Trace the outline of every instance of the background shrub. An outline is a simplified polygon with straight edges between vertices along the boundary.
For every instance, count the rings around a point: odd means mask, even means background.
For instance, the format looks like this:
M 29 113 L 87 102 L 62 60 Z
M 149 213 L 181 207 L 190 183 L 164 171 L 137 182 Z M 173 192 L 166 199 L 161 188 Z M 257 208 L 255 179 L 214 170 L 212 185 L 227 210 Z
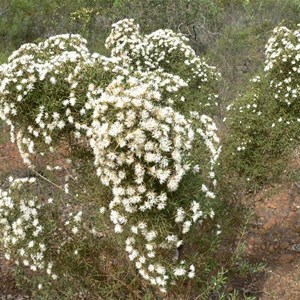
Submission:
M 285 27 L 275 28 L 266 46 L 265 73 L 252 79 L 253 87 L 244 95 L 234 101 L 228 108 L 228 116 L 227 121 L 229 129 L 226 143 L 227 145 L 224 161 L 230 162 L 230 169 L 235 171 L 238 176 L 242 176 L 248 181 L 255 185 L 259 185 L 276 178 L 285 171 L 287 160 L 293 149 L 299 145 L 299 110 L 298 106 L 299 94 L 299 73 L 298 62 L 300 58 L 299 49 L 300 45 L 299 30 L 290 30 Z

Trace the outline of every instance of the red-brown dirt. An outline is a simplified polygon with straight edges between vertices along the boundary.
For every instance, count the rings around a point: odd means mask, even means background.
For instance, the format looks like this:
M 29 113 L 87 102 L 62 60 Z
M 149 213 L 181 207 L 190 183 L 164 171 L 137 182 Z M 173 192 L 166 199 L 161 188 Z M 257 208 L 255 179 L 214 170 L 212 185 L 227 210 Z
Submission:
M 265 189 L 258 194 L 254 199 L 255 221 L 248 235 L 248 243 L 247 254 L 250 260 L 260 262 L 265 262 L 267 266 L 267 277 L 262 289 L 262 295 L 260 299 L 265 300 L 300 300 L 300 188 L 296 183 L 289 186 L 278 186 Z

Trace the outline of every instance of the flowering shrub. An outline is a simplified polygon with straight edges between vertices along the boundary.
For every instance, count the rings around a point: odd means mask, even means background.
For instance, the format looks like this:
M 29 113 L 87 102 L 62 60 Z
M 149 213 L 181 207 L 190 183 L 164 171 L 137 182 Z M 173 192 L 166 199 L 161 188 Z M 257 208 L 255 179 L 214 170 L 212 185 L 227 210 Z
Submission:
M 113 242 L 107 238 L 105 242 L 101 240 L 107 233 L 107 224 L 103 218 L 96 221 L 88 218 L 91 210 L 94 218 L 101 216 L 99 209 L 95 209 L 96 203 L 102 203 L 98 199 L 91 204 L 83 206 L 81 199 L 82 195 L 71 196 L 56 190 L 50 184 L 35 177 L 17 179 L 10 177 L 7 189 L 0 189 L 0 223 L 1 229 L 0 233 L 1 247 L 6 259 L 15 263 L 17 267 L 22 270 L 23 277 L 27 277 L 26 284 L 31 283 L 28 287 L 41 293 L 54 286 L 58 289 L 66 290 L 65 281 L 69 281 L 68 286 L 76 277 L 94 276 L 102 275 L 107 267 L 103 258 L 106 254 L 106 242 Z M 96 255 L 97 262 L 90 263 Z M 88 196 L 96 196 L 90 192 Z M 99 194 L 100 199 L 104 195 Z M 101 229 L 101 234 L 97 231 Z M 53 294 L 53 298 L 57 297 Z
M 130 77 L 126 80 L 127 86 L 126 90 L 120 78 L 109 85 L 106 92 L 99 98 L 94 111 L 91 132 L 91 145 L 94 151 L 97 174 L 103 184 L 112 187 L 113 197 L 109 204 L 110 218 L 115 225 L 115 232 L 123 232 L 124 227 L 131 230 L 130 236 L 126 241 L 129 258 L 134 261 L 141 275 L 152 283 L 160 286 L 163 290 L 170 276 L 162 265 L 155 267 L 156 253 L 165 248 L 178 248 L 183 242 L 179 236 L 187 233 L 192 225 L 197 223 L 211 212 L 203 209 L 198 201 L 189 201 L 179 206 L 171 205 L 172 198 L 168 194 L 177 190 L 183 177 L 193 167 L 188 162 L 195 134 L 200 133 L 212 152 L 211 157 L 212 169 L 210 173 L 210 185 L 206 186 L 203 181 L 203 197 L 214 198 L 214 193 L 208 189 L 215 187 L 214 165 L 219 153 L 218 139 L 215 133 L 216 128 L 209 117 L 202 117 L 199 121 L 208 126 L 203 130 L 199 127 L 195 133 L 192 127 L 192 121 L 170 108 L 157 105 L 161 96 L 157 90 L 153 96 L 153 86 L 137 84 L 138 78 Z M 158 222 L 174 222 L 173 227 L 178 227 L 179 231 L 175 234 L 169 230 L 163 235 L 157 232 Z M 179 276 L 187 274 L 191 277 L 195 273 L 181 266 L 175 268 L 172 275 Z M 161 217 L 147 222 L 145 217 L 155 211 L 162 212 Z M 137 246 L 137 239 L 144 241 Z M 194 266 L 190 266 L 190 270 L 194 270 Z M 168 213 L 162 213 L 167 209 Z
M 292 107 L 293 111 L 297 106 L 297 112 L 299 112 L 298 100 L 300 96 L 300 84 L 299 79 L 300 69 L 299 65 L 300 57 L 300 29 L 292 30 L 285 27 L 278 27 L 274 29 L 272 37 L 269 40 L 266 46 L 266 53 L 265 70 L 270 78 L 270 86 L 274 91 L 274 96 L 278 101 L 283 102 Z M 299 23 L 298 27 L 300 27 Z
M 93 83 L 93 77 L 98 77 L 97 84 L 101 87 L 109 78 L 109 74 L 106 74 L 101 60 L 91 56 L 86 46 L 86 41 L 78 35 L 63 35 L 50 38 L 46 41 L 38 44 L 26 44 L 12 54 L 9 58 L 8 63 L 1 66 L 1 85 L 0 89 L 1 117 L 12 128 L 12 141 L 16 140 L 21 154 L 25 163 L 34 168 L 29 156 L 46 152 L 54 152 L 56 146 L 62 144 L 62 138 L 72 145 L 74 139 L 80 139 L 82 130 L 87 126 L 88 117 L 85 117 L 92 105 L 88 102 L 88 86 Z M 93 66 L 93 74 L 89 73 L 91 69 L 86 66 Z M 74 79 L 80 77 L 80 84 Z M 81 94 L 77 94 L 80 88 Z M 102 77 L 106 78 L 101 81 Z
M 5 256 L 8 260 L 13 256 L 18 256 L 22 257 L 22 264 L 29 267 L 34 271 L 49 268 L 49 274 L 52 267 L 50 269 L 51 263 L 45 266 L 44 257 L 46 247 L 43 241 L 47 239 L 48 233 L 44 232 L 44 228 L 40 219 L 39 220 L 40 215 L 39 211 L 42 209 L 41 205 L 36 203 L 36 197 L 32 197 L 30 200 L 26 197 L 17 203 L 14 201 L 13 196 L 25 183 L 32 184 L 35 182 L 35 178 L 23 178 L 12 181 L 10 188 L 7 192 L 0 189 L 1 200 L 0 201 L 0 216 L 1 224 L 3 228 L 1 233 L 3 246 L 6 251 Z M 32 237 L 34 238 L 27 243 L 27 239 Z M 16 260 L 16 264 L 20 264 L 20 260 Z M 36 243 L 38 239 L 40 243 Z M 17 254 L 12 252 L 17 251 Z M 54 278 L 57 275 L 53 274 Z
M 265 73 L 252 79 L 252 85 L 250 90 L 245 95 L 238 99 L 228 106 L 228 117 L 226 121 L 230 129 L 230 134 L 227 139 L 226 161 L 231 163 L 231 168 L 238 172 L 239 175 L 243 175 L 250 181 L 262 183 L 281 173 L 284 165 L 286 166 L 286 161 L 281 161 L 280 158 L 285 157 L 290 151 L 299 141 L 299 102 L 300 82 L 299 78 L 300 44 L 300 33 L 299 28 L 293 31 L 283 27 L 274 28 L 273 34 L 270 38 L 266 46 L 266 57 L 264 69 Z
M 84 201 L 79 205 L 87 209 L 96 204 L 102 213 L 106 214 L 112 223 L 114 232 L 120 234 L 125 250 L 141 276 L 164 292 L 175 279 L 185 276 L 192 279 L 195 275 L 195 267 L 192 260 L 179 260 L 178 249 L 184 244 L 184 238 L 194 229 L 198 230 L 203 222 L 214 217 L 216 178 L 215 169 L 221 149 L 216 127 L 212 119 L 202 113 L 212 111 L 217 104 L 215 87 L 219 74 L 196 55 L 183 35 L 167 30 L 160 30 L 145 36 L 140 34 L 138 25 L 126 19 L 115 24 L 106 44 L 111 50 L 111 57 L 107 58 L 96 53 L 89 53 L 84 39 L 77 35 L 65 35 L 53 37 L 41 43 L 24 45 L 10 56 L 8 62 L 0 67 L 0 116 L 11 127 L 12 141 L 16 140 L 24 161 L 34 170 L 35 166 L 31 158 L 35 155 L 44 156 L 48 171 L 65 169 L 74 182 L 73 189 L 81 180 L 88 182 L 81 171 L 87 166 L 94 165 L 95 173 L 99 178 L 96 186 L 85 185 L 84 191 L 73 193 L 72 186 L 67 182 L 61 187 L 68 196 L 73 198 L 74 204 L 70 203 L 70 211 L 82 194 L 88 196 L 92 189 L 105 190 L 105 186 L 111 190 L 111 194 L 102 199 L 92 199 L 90 204 Z M 22 219 L 23 209 L 17 205 L 7 206 L 4 197 L 3 214 Z M 49 153 L 54 155 L 61 153 L 72 168 L 68 167 L 57 158 L 56 165 L 50 165 Z M 188 194 L 183 194 L 185 178 L 194 178 L 195 186 L 191 186 Z M 19 256 L 19 245 L 6 243 L 5 248 L 12 248 L 15 256 Z M 58 205 L 56 213 L 63 218 L 65 209 L 63 205 Z M 72 227 L 70 234 L 78 234 L 80 224 Z M 42 220 L 48 212 L 43 210 L 44 204 L 40 204 Z M 13 230 L 5 225 L 10 221 L 4 221 L 6 230 Z M 61 220 L 55 225 L 60 228 Z M 78 220 L 82 216 L 76 214 Z M 39 267 L 34 260 L 33 265 Z

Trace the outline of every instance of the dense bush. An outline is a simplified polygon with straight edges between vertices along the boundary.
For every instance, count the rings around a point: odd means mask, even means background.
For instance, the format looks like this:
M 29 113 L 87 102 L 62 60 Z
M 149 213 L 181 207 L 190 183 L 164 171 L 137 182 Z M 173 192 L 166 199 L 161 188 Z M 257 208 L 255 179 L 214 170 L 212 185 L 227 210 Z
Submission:
M 45 166 L 42 178 L 64 192 L 54 199 L 55 206 L 49 210 L 49 201 L 41 193 L 35 196 L 22 192 L 15 194 L 13 186 L 19 186 L 18 181 L 33 181 L 33 179 L 14 180 L 8 192 L 2 191 L 0 215 L 4 229 L 2 235 L 6 256 L 22 266 L 43 276 L 43 272 L 51 276 L 54 281 L 61 276 L 63 283 L 69 275 L 69 264 L 78 264 L 78 258 L 69 261 L 62 270 L 60 264 L 56 265 L 62 255 L 77 255 L 82 241 L 72 237 L 80 231 L 86 232 L 86 225 L 99 218 L 103 219 L 102 231 L 105 218 L 109 218 L 113 225 L 109 234 L 118 233 L 130 260 L 144 279 L 165 292 L 170 284 L 182 277 L 194 278 L 195 274 L 195 263 L 192 256 L 188 255 L 180 260 L 177 253 L 191 233 L 212 222 L 218 202 L 215 193 L 216 183 L 216 166 L 220 150 L 216 127 L 212 119 L 203 113 L 212 113 L 217 105 L 215 86 L 219 76 L 215 69 L 199 58 L 187 43 L 187 38 L 170 30 L 160 30 L 146 35 L 140 34 L 139 27 L 129 18 L 115 24 L 106 44 L 111 50 L 111 58 L 88 52 L 85 39 L 78 35 L 63 35 L 52 37 L 38 44 L 25 44 L 10 56 L 7 63 L 1 66 L 0 105 L 0 116 L 11 128 L 12 141 L 16 141 L 24 161 L 31 169 L 35 170 L 37 157 Z M 41 254 L 37 262 L 35 245 L 41 244 L 40 238 L 47 246 L 47 255 Z M 218 227 L 211 227 L 207 234 L 212 237 L 219 233 Z M 32 217 L 41 228 L 39 234 L 30 224 Z M 58 175 L 48 175 L 58 170 L 67 174 L 65 179 Z M 103 196 L 99 199 L 88 199 L 93 195 L 92 190 Z M 187 194 L 185 179 L 193 183 Z M 85 247 L 94 241 L 87 236 L 84 240 Z M 85 181 L 84 191 L 79 191 L 76 186 Z M 50 223 L 46 216 L 51 211 L 55 217 Z M 93 184 L 89 186 L 87 176 L 93 179 Z M 90 213 L 92 207 L 98 207 L 97 212 Z M 20 224 L 20 231 L 15 231 L 15 224 Z M 87 220 L 81 224 L 81 216 L 86 216 Z M 66 206 L 61 197 L 69 199 Z M 57 247 L 56 242 L 66 247 Z
M 228 106 L 228 117 L 226 121 L 229 128 L 229 134 L 227 141 L 225 164 L 229 162 L 229 168 L 245 178 L 253 184 L 258 185 L 275 178 L 283 171 L 283 167 L 286 163 L 287 157 L 299 142 L 299 101 L 300 83 L 299 79 L 300 43 L 300 29 L 290 30 L 285 27 L 275 28 L 266 46 L 265 73 L 252 79 L 252 89 Z
M 300 6 L 297 0 L 280 1 L 208 0 L 175 1 L 79 0 L 71 1 L 3 0 L 0 4 L 0 63 L 4 62 L 12 50 L 27 42 L 34 43 L 21 46 L 0 69 L 0 116 L 11 128 L 12 140 L 17 142 L 24 161 L 31 167 L 35 182 L 16 184 L 13 178 L 2 191 L 0 203 L 6 256 L 17 263 L 18 280 L 43 298 L 65 299 L 102 297 L 109 299 L 158 297 L 153 284 L 164 290 L 164 283 L 178 299 L 178 292 L 205 299 L 222 284 L 225 272 L 218 270 L 217 261 L 212 254 L 218 246 L 218 222 L 229 223 L 234 210 L 226 214 L 226 202 L 221 203 L 215 195 L 217 158 L 219 154 L 219 144 L 214 123 L 208 116 L 227 117 L 227 128 L 223 133 L 223 178 L 222 193 L 237 178 L 236 191 L 243 190 L 243 185 L 255 187 L 277 177 L 286 168 L 286 158 L 298 142 L 299 85 L 298 74 L 299 33 L 280 26 L 275 30 L 266 51 L 265 73 L 257 72 L 263 62 L 263 47 L 271 29 L 279 24 L 291 24 L 299 19 Z M 217 83 L 219 75 L 198 55 L 210 56 L 222 71 L 224 81 Z M 138 26 L 129 20 L 115 24 L 104 48 L 104 41 L 115 21 L 127 17 L 135 18 L 147 34 L 141 34 Z M 31 247 L 32 243 L 45 245 L 44 266 L 36 258 L 41 256 L 38 248 Z M 20 221 L 25 227 L 20 237 L 14 230 Z M 225 110 L 220 102 L 230 103 L 240 91 L 240 96 Z M 43 230 L 32 238 L 36 225 L 26 224 L 32 221 Z M 178 282 L 179 278 L 194 277 L 193 280 Z M 80 221 L 77 225 L 72 220 L 76 217 Z M 203 292 L 202 286 L 211 286 Z M 173 30 L 156 30 L 167 27 Z M 222 95 L 219 101 L 217 88 Z M 51 272 L 46 267 L 53 264 Z M 248 79 L 256 75 L 253 82 Z

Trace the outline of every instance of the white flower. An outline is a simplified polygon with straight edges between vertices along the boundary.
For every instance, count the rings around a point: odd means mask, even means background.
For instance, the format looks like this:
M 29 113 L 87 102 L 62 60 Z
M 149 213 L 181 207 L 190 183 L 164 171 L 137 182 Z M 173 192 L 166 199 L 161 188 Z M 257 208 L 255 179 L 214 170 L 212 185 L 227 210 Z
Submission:
M 181 207 L 177 209 L 177 211 L 175 221 L 176 223 L 180 223 L 183 222 L 185 216 L 185 212 L 183 208 Z
M 28 248 L 32 248 L 34 246 L 35 242 L 36 241 L 30 241 L 28 244 Z
M 191 228 L 192 222 L 190 221 L 185 221 L 183 224 L 183 228 L 182 233 L 184 234 L 188 232 L 189 232 L 190 228 Z
M 50 81 L 52 84 L 56 84 L 57 80 L 53 77 L 50 77 Z
M 77 234 L 79 230 L 78 231 L 78 227 L 74 226 L 71 231 L 72 231 L 73 234 Z
M 125 250 L 138 269 L 141 276 L 165 292 L 170 279 L 167 274 L 173 271 L 168 265 L 153 262 L 161 251 L 178 247 L 183 243 L 176 234 L 186 233 L 203 214 L 197 201 L 172 201 L 172 192 L 178 190 L 186 173 L 191 170 L 197 175 L 200 169 L 205 171 L 202 189 L 207 200 L 215 197 L 214 190 L 216 183 L 215 168 L 220 152 L 219 140 L 215 124 L 209 117 L 193 112 L 190 117 L 177 110 L 190 100 L 185 91 L 189 89 L 191 83 L 201 89 L 209 81 L 217 81 L 218 73 L 198 57 L 187 43 L 187 38 L 170 30 L 159 30 L 147 35 L 140 34 L 138 25 L 130 18 L 115 23 L 106 44 L 112 51 L 109 58 L 96 54 L 91 54 L 86 47 L 86 41 L 78 35 L 63 35 L 52 37 L 41 43 L 25 45 L 11 55 L 7 64 L 0 67 L 0 73 L 4 75 L 0 82 L 0 115 L 12 128 L 12 139 L 16 139 L 23 161 L 33 168 L 34 157 L 55 158 L 56 151 L 61 148 L 61 142 L 72 142 L 72 147 L 67 146 L 67 152 L 73 148 L 91 150 L 100 185 L 106 185 L 112 192 L 112 199 L 98 210 L 102 215 L 107 209 L 116 233 L 123 235 L 132 232 L 126 241 Z M 30 247 L 30 266 L 31 270 L 44 269 L 55 280 L 58 276 L 52 273 L 52 262 L 45 263 L 47 246 L 38 242 L 47 231 L 39 217 L 39 209 L 47 207 L 44 202 L 39 208 L 39 199 L 26 203 L 22 218 L 15 222 L 11 231 L 16 235 L 9 239 L 9 243 L 16 245 L 27 236 L 25 224 L 29 223 L 34 238 L 20 254 L 27 258 L 26 253 Z M 22 124 L 17 124 L 18 132 L 14 132 L 13 125 L 24 112 L 23 107 L 28 107 L 37 87 L 40 93 L 39 102 L 44 102 L 46 96 L 51 98 L 51 105 L 41 105 L 32 111 L 33 122 L 27 124 L 21 132 Z M 193 165 L 193 143 L 200 140 L 206 147 L 208 166 Z M 78 224 L 82 221 L 82 211 L 69 215 L 63 225 L 70 226 L 72 234 L 78 234 L 80 228 Z M 168 236 L 152 225 L 151 216 L 157 218 L 159 213 L 168 225 Z M 172 66 L 173 57 L 183 57 L 184 70 L 178 73 Z M 193 276 L 194 269 L 187 271 L 181 266 L 173 270 L 174 276 L 182 276 L 188 272 L 189 277 Z M 65 161 L 58 166 L 47 166 L 47 172 L 65 171 Z M 67 212 L 78 210 L 79 198 L 75 191 L 75 202 L 66 207 Z M 69 198 L 72 186 L 69 175 L 62 187 Z M 207 93 L 208 106 L 215 104 L 217 96 L 213 93 Z M 9 224 L 0 204 L 0 224 Z M 84 160 L 74 161 L 74 166 L 84 167 Z M 95 74 L 98 83 L 90 83 L 90 74 Z M 62 98 L 58 90 L 61 86 L 68 94 Z M 172 211 L 169 220 L 161 211 Z M 15 203 L 7 200 L 7 206 L 15 209 Z M 110 75 L 103 81 L 102 77 L 103 71 Z M 15 181 L 15 187 L 22 185 L 21 181 Z M 48 204 L 52 203 L 54 199 L 48 198 Z M 178 224 L 173 229 L 174 221 Z
M 180 267 L 176 268 L 175 268 L 173 273 L 174 273 L 175 276 L 184 276 L 186 274 L 186 270 L 184 268 Z
M 99 212 L 100 210 L 101 215 L 102 214 L 106 211 L 106 207 L 102 207 L 104 206 L 100 207 Z

